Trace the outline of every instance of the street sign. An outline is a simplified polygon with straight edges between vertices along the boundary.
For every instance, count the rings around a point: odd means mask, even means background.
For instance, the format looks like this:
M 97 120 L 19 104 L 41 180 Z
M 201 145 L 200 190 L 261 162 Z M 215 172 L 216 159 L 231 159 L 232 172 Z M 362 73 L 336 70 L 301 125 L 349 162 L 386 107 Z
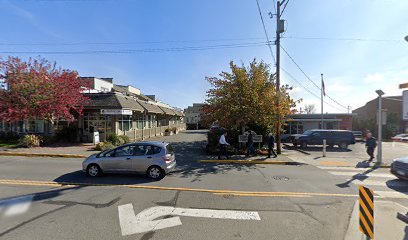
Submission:
M 258 212 L 237 211 L 227 210 L 196 209 L 190 208 L 179 208 L 163 206 L 152 207 L 144 210 L 136 215 L 135 215 L 132 203 L 118 206 L 119 221 L 122 233 L 122 236 L 152 231 L 182 225 L 181 219 L 177 216 L 197 217 L 206 218 L 223 219 L 246 220 L 261 220 Z M 163 217 L 172 215 L 176 217 L 162 218 Z M 163 218 L 158 220 L 154 219 Z
M 101 109 L 100 112 L 103 115 L 132 115 L 132 110 L 120 109 Z
M 253 137 L 253 141 L 256 142 L 262 142 L 262 135 L 254 135 Z
M 404 84 L 400 84 L 399 87 L 401 89 L 408 88 L 408 83 L 402 83 Z
M 403 120 L 408 120 L 408 90 L 404 90 L 406 91 L 403 91 Z
M 239 135 L 239 141 L 240 143 L 245 142 L 249 141 L 248 140 L 248 135 Z
M 365 187 L 359 185 L 359 229 L 366 237 L 370 239 L 374 239 L 374 202 L 373 191 Z
M 248 142 L 248 135 L 239 135 L 239 141 L 240 143 L 247 142 Z M 253 135 L 253 142 L 262 142 L 262 135 Z

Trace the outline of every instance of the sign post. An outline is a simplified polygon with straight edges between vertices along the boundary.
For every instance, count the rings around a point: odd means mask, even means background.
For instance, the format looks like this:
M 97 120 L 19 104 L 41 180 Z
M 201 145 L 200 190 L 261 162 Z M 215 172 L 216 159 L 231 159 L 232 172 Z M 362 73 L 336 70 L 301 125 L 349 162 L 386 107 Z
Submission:
M 359 186 L 359 229 L 366 237 L 366 239 L 374 239 L 374 197 L 373 191 L 363 186 Z

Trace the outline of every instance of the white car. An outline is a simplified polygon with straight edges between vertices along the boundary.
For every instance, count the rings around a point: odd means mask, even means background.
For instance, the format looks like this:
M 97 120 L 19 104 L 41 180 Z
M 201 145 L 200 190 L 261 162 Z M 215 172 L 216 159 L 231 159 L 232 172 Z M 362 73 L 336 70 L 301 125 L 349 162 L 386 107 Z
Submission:
M 399 134 L 391 138 L 393 141 L 408 141 L 408 134 Z

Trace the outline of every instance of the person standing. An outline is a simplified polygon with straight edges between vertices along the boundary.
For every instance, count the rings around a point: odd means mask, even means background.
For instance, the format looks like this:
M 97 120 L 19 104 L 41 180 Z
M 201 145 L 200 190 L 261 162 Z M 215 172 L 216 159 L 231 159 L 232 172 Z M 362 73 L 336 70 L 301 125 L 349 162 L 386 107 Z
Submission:
M 366 142 L 367 153 L 370 157 L 371 158 L 367 161 L 371 162 L 374 158 L 374 152 L 375 148 L 377 145 L 376 139 L 373 137 L 371 132 L 369 132 L 367 133 Z
M 252 131 L 249 131 L 248 140 L 247 145 L 248 143 L 247 150 L 247 155 L 245 156 L 249 157 L 251 153 L 254 154 L 255 152 L 255 150 L 253 144 L 254 144 L 253 139 L 253 135 Z
M 226 158 L 227 159 L 229 158 L 227 150 L 227 145 L 231 145 L 226 141 L 227 132 L 226 131 L 220 136 L 219 143 L 220 149 L 218 157 L 218 159 L 221 159 L 221 155 L 224 155 Z
M 269 133 L 268 136 L 268 141 L 267 139 L 268 147 L 268 158 L 272 157 L 271 156 L 271 153 L 273 153 L 273 154 L 276 159 L 277 155 L 274 150 L 274 138 L 272 133 Z

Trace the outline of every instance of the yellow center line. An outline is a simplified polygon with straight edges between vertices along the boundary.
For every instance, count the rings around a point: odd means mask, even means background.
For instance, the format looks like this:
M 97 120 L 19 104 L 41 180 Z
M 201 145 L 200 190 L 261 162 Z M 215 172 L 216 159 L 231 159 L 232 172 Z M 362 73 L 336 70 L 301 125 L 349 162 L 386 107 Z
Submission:
M 229 196 L 240 196 L 257 197 L 312 197 L 309 195 L 304 195 L 286 194 L 272 194 L 274 193 L 268 194 L 253 194 L 241 193 L 243 194 L 235 193 L 231 193 L 233 194 L 227 193 L 213 193 L 214 195 Z
M 232 194 L 243 196 L 296 196 L 303 196 L 308 197 L 312 196 L 329 197 L 358 197 L 358 194 L 327 193 L 305 192 L 272 192 L 250 191 L 228 190 L 206 189 L 194 188 L 172 187 L 151 186 L 147 185 L 139 185 L 117 184 L 104 184 L 86 183 L 64 182 L 42 181 L 20 180 L 0 179 L 0 184 L 7 185 L 16 185 L 39 186 L 52 186 L 57 187 L 80 186 L 111 186 L 124 187 L 138 189 L 164 190 L 173 191 L 199 192 L 219 194 Z

